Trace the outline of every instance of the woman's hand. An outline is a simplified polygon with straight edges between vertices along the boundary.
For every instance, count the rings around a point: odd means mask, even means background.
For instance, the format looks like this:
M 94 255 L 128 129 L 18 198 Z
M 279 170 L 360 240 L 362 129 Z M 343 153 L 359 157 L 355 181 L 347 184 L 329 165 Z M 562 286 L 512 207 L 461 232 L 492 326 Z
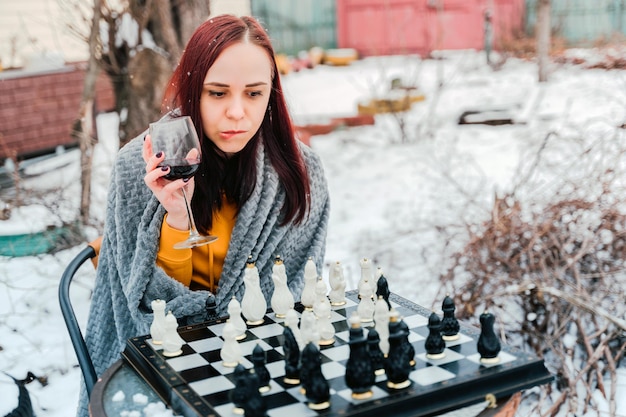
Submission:
M 193 178 L 186 181 L 182 179 L 171 181 L 164 178 L 170 171 L 170 166 L 161 167 L 157 166 L 167 157 L 161 152 L 154 155 L 150 135 L 148 134 L 145 138 L 142 150 L 142 156 L 146 164 L 146 174 L 143 180 L 168 213 L 167 220 L 168 225 L 176 229 L 183 230 L 188 230 L 189 224 L 182 188 L 186 187 L 187 196 L 190 200 L 193 194 L 194 186 L 194 182 Z

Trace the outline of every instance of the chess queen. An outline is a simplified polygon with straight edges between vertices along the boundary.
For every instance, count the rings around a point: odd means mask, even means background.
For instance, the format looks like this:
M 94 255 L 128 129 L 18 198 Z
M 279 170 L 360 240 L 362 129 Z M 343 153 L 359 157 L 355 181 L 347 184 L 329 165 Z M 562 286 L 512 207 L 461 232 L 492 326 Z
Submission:
M 86 341 L 97 375 L 102 375 L 120 356 L 123 345 L 120 341 L 148 333 L 152 314 L 149 307 L 152 300 L 162 299 L 178 320 L 189 325 L 208 320 L 207 299 L 214 299 L 217 316 L 225 316 L 232 296 L 243 299 L 246 259 L 252 253 L 261 278 L 260 287 L 266 300 L 270 300 L 272 288 L 271 274 L 275 253 L 282 256 L 294 299 L 299 300 L 303 287 L 304 266 L 309 257 L 314 260 L 318 270 L 322 270 L 329 214 L 329 193 L 322 162 L 315 152 L 297 139 L 284 95 L 273 47 L 266 31 L 254 17 L 219 14 L 208 19 L 198 18 L 197 28 L 186 41 L 183 29 L 174 39 L 185 39 L 173 49 L 183 51 L 179 61 L 165 65 L 174 70 L 170 79 L 153 87 L 152 91 L 163 91 L 162 114 L 144 123 L 190 116 L 201 145 L 192 154 L 201 156 L 194 175 L 170 180 L 174 165 L 165 161 L 168 155 L 154 150 L 151 136 L 145 131 L 121 147 L 111 173 L 104 232 L 95 287 L 87 326 Z M 213 243 L 186 249 L 175 249 L 173 245 L 189 236 L 190 220 L 183 196 L 183 190 L 187 195 L 199 234 L 218 236 Z M 88 399 L 84 388 L 80 396 L 79 416 L 88 416 Z M 169 46 L 158 40 L 156 47 L 172 53 Z

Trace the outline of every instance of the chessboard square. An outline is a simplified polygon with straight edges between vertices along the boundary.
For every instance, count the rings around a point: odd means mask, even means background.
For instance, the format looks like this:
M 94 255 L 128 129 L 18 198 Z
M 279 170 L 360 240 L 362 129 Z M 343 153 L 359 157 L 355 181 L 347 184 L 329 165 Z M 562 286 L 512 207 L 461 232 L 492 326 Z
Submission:
M 273 379 L 270 379 L 270 390 L 266 392 L 262 393 L 262 396 L 275 396 L 275 394 L 280 393 L 285 391 L 285 389 Z
M 297 402 L 292 404 L 270 409 L 268 409 L 267 414 L 270 417 L 291 417 L 295 416 L 300 417 L 314 417 L 318 415 L 317 412 L 311 409 L 304 403 L 300 402 Z
M 422 386 L 427 386 L 454 378 L 455 374 L 439 367 L 435 366 L 430 366 L 413 371 L 409 374 L 409 378 L 413 381 L 417 383 Z
M 216 336 L 221 337 L 223 333 L 223 329 L 226 324 L 225 320 L 224 322 L 216 323 L 209 326 L 208 325 L 208 330 L 209 330 L 215 334 Z
M 504 351 L 500 351 L 498 355 L 499 361 L 495 363 L 484 363 L 480 361 L 480 354 L 478 353 L 468 356 L 467 359 L 482 366 L 487 368 L 496 366 L 511 362 L 516 360 L 516 357 Z
M 342 322 L 346 321 L 346 317 L 336 311 L 331 311 L 331 315 L 330 320 L 332 323 L 337 322 Z
M 323 376 L 328 380 L 339 377 L 345 376 L 346 370 L 345 366 L 337 362 L 333 361 L 322 364 L 321 368 Z
M 425 317 L 419 314 L 413 314 L 411 315 L 403 318 L 403 320 L 407 325 L 410 329 L 426 326 L 428 325 L 428 318 Z
M 326 357 L 333 361 L 338 362 L 342 360 L 346 360 L 349 356 L 350 350 L 350 346 L 347 344 L 338 346 L 322 350 L 321 355 Z
M 200 327 L 180 333 L 181 335 L 187 343 L 192 342 L 197 340 L 213 338 L 217 336 L 216 334 L 211 331 L 208 327 Z
M 189 385 L 198 395 L 203 396 L 209 395 L 213 394 L 217 392 L 230 390 L 236 386 L 227 378 L 223 375 L 218 376 L 213 378 L 209 378 L 189 383 Z
M 347 308 L 354 307 L 358 305 L 358 303 L 352 299 L 346 297 L 345 299 L 346 303 L 340 306 L 332 306 L 333 309 L 337 311 L 340 311 Z
M 211 351 L 220 350 L 224 342 L 221 338 L 217 337 L 212 337 L 212 338 L 193 341 L 188 343 L 188 344 L 194 351 L 199 352 L 207 352 Z
M 216 369 L 210 365 L 201 366 L 189 369 L 180 370 L 179 372 L 182 379 L 188 382 L 199 381 L 197 380 L 215 377 L 220 375 Z
M 263 339 L 268 343 L 268 344 L 274 348 L 276 348 L 282 345 L 282 339 L 283 341 L 282 334 L 280 335 L 267 337 Z
M 282 359 L 281 361 L 272 362 L 266 364 L 266 367 L 269 373 L 271 378 L 276 378 L 281 377 L 285 375 L 285 363 Z
M 419 342 L 425 340 L 425 337 L 420 334 L 410 330 L 408 339 L 410 343 L 414 343 Z
M 269 364 L 273 362 L 281 361 L 284 359 L 284 355 L 278 352 L 274 349 L 270 349 L 265 352 L 266 354 L 266 363 Z
M 254 339 L 256 340 L 245 341 L 239 342 L 239 346 L 241 350 L 243 356 L 247 356 L 251 355 L 257 344 L 265 351 L 270 350 L 273 348 L 261 339 Z
M 198 353 L 188 355 L 176 357 L 167 360 L 167 363 L 176 371 L 180 371 L 188 369 L 196 368 L 207 365 L 210 363 Z
M 345 330 L 347 331 L 336 332 L 335 335 L 335 337 L 345 342 L 349 342 L 349 330 Z
M 446 346 L 448 347 L 452 347 L 461 345 L 466 343 L 471 342 L 475 339 L 465 334 L 461 333 L 458 334 L 459 338 L 455 340 L 447 341 L 446 342 Z
M 372 396 L 366 399 L 356 399 L 352 397 L 352 390 L 348 388 L 337 392 L 338 396 L 353 404 L 359 404 L 372 401 L 375 401 L 389 396 L 389 394 L 385 391 L 379 387 L 375 385 L 371 386 Z
M 285 327 L 282 324 L 272 323 L 264 326 L 250 328 L 249 331 L 259 338 L 263 339 L 274 336 L 282 335 Z
M 228 403 L 217 406 L 214 407 L 214 409 L 219 416 L 224 417 L 241 417 L 241 414 L 238 414 L 233 412 L 234 408 L 234 404 L 232 402 L 228 402 Z
M 421 353 L 415 356 L 417 358 L 433 365 L 437 365 L 444 364 L 452 362 L 457 361 L 464 358 L 464 356 L 458 353 L 453 350 L 445 348 L 443 353 L 446 355 L 440 359 L 434 359 L 428 358 L 426 353 Z
M 227 375 L 233 373 L 233 372 L 235 368 L 233 367 L 228 367 L 224 366 L 220 358 L 220 361 L 211 363 L 212 366 L 222 375 Z M 249 360 L 244 357 L 240 360 L 239 364 L 240 363 L 247 369 L 249 369 L 253 367 L 253 365 Z

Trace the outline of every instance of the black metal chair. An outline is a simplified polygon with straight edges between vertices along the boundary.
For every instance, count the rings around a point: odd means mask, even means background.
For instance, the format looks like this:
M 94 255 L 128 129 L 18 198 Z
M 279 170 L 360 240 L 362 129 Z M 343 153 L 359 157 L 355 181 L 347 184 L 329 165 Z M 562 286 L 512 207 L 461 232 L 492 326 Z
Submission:
M 79 269 L 87 260 L 91 260 L 96 267 L 99 249 L 100 237 L 78 253 L 70 262 L 63 273 L 59 285 L 59 300 L 62 314 L 64 318 L 75 353 L 84 378 L 88 395 L 91 396 L 91 392 L 97 380 L 96 372 L 81 331 L 72 306 L 70 296 L 70 285 L 76 273 Z

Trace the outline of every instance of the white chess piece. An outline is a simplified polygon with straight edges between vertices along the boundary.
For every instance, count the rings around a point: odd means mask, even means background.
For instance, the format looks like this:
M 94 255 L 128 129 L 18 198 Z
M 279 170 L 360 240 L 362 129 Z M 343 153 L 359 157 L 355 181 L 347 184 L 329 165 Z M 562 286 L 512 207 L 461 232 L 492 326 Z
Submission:
M 162 344 L 163 339 L 163 335 L 165 328 L 165 313 L 166 303 L 164 300 L 156 299 L 151 302 L 151 307 L 153 311 L 153 320 L 150 327 L 150 334 L 152 338 L 152 343 L 156 345 Z
M 346 284 L 341 263 L 338 260 L 331 268 L 329 274 L 329 282 L 331 289 L 329 296 L 330 302 L 332 306 L 341 306 L 346 304 L 345 294 Z
M 312 309 L 305 309 L 302 313 L 300 321 L 300 332 L 302 337 L 302 341 L 305 347 L 309 342 L 313 342 L 319 349 L 320 335 L 317 322 L 317 318 L 315 314 Z
M 243 315 L 246 319 L 248 325 L 258 325 L 262 324 L 267 308 L 267 302 L 261 289 L 259 273 L 254 262 L 253 263 L 249 257 L 244 274 L 244 282 L 245 286 L 244 295 L 241 302 L 242 312 Z
M 285 325 L 290 328 L 292 332 L 300 350 L 304 349 L 304 344 L 299 325 L 300 320 L 298 316 L 296 311 L 292 308 L 287 311 L 285 319 Z
M 335 341 L 335 329 L 331 321 L 331 306 L 329 300 L 324 296 L 325 301 L 320 299 L 315 303 L 313 311 L 317 319 L 317 326 L 319 333 L 319 344 L 322 346 L 332 345 Z
M 358 283 L 358 297 L 362 298 L 365 285 L 369 286 L 370 293 L 374 294 L 376 292 L 375 288 L 372 292 L 372 286 L 371 282 L 374 281 L 374 277 L 371 262 L 368 258 L 364 258 L 360 260 L 361 274 L 360 279 Z
M 316 295 L 315 291 L 318 275 L 316 265 L 310 256 L 305 265 L 304 276 L 304 285 L 303 290 L 301 296 L 301 304 L 307 309 L 312 309 L 316 299 Z
M 389 308 L 382 296 L 379 296 L 375 305 L 375 311 L 374 316 L 375 324 L 375 328 L 379 335 L 380 339 L 379 345 L 385 357 L 389 351 Z
M 375 309 L 375 305 L 373 297 L 373 293 L 368 281 L 364 281 L 362 288 L 359 292 L 361 297 L 359 303 L 357 307 L 357 312 L 361 320 L 361 322 L 366 323 L 372 322 L 374 314 Z
M 181 354 L 182 350 L 181 348 L 185 342 L 180 336 L 177 331 L 178 325 L 176 317 L 169 311 L 164 320 L 165 326 L 163 336 L 163 340 L 162 344 L 163 348 L 163 355 L 169 357 L 177 356 Z
M 294 307 L 295 301 L 293 296 L 287 284 L 287 277 L 284 263 L 278 255 L 274 263 L 272 274 L 272 279 L 274 283 L 274 290 L 270 302 L 273 311 L 277 318 L 285 318 L 287 311 Z
M 246 338 L 246 333 L 247 327 L 245 322 L 242 317 L 241 312 L 242 312 L 241 305 L 234 295 L 229 303 L 227 310 L 229 315 L 229 319 L 233 325 L 236 330 L 236 340 L 242 340 Z
M 223 366 L 233 368 L 237 366 L 237 364 L 241 362 L 242 358 L 242 352 L 236 337 L 238 332 L 228 318 L 223 328 L 222 337 L 224 341 L 223 345 L 220 351 L 220 357 L 221 357 Z
M 327 317 L 330 318 L 330 313 L 331 307 L 330 302 L 327 296 L 327 288 L 326 284 L 320 276 L 316 283 L 316 300 L 313 307 L 315 311 L 315 306 L 319 303 L 327 304 L 328 310 Z M 316 315 L 319 319 L 320 315 L 316 313 Z

